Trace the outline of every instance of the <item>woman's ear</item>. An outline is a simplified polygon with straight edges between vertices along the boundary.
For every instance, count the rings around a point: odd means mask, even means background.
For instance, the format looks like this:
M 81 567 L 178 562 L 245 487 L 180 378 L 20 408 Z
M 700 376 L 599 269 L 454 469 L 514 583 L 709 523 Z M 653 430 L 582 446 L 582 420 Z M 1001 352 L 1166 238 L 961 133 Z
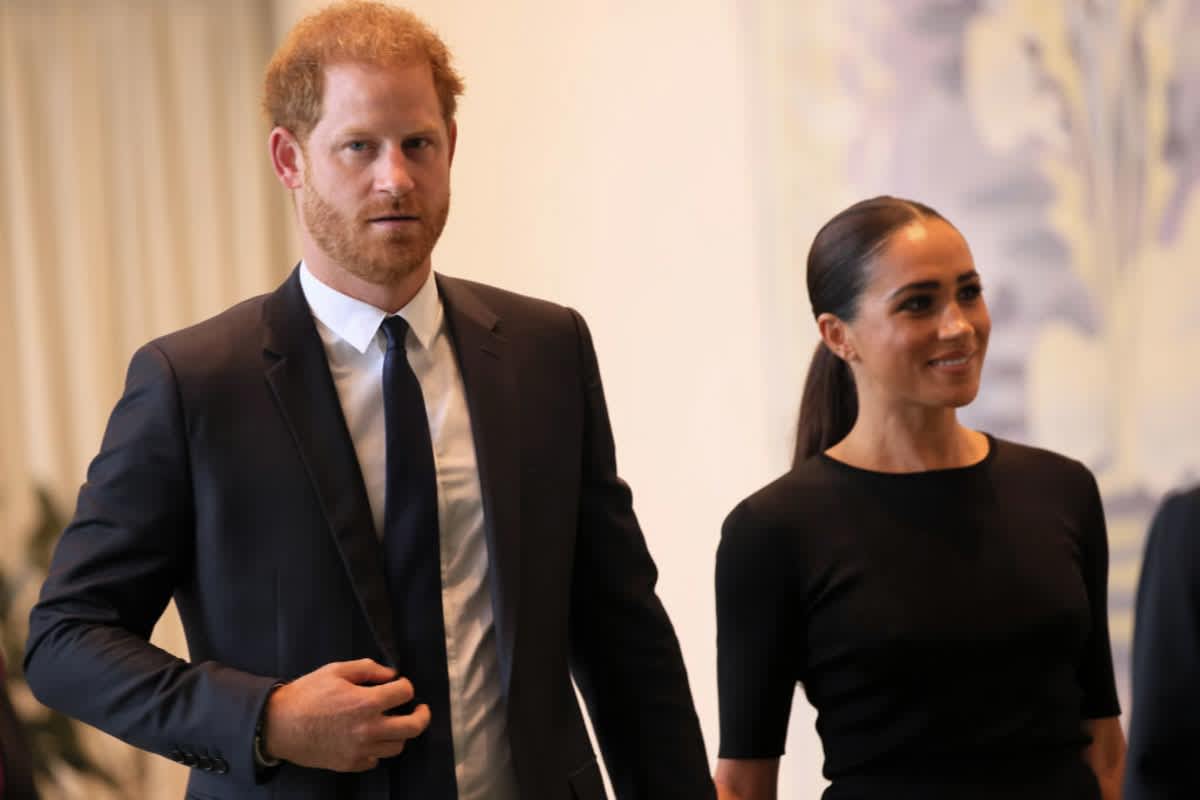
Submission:
M 818 329 L 822 339 L 828 349 L 840 358 L 849 363 L 857 359 L 853 344 L 853 335 L 847 323 L 831 313 L 826 312 L 819 315 L 817 319 Z

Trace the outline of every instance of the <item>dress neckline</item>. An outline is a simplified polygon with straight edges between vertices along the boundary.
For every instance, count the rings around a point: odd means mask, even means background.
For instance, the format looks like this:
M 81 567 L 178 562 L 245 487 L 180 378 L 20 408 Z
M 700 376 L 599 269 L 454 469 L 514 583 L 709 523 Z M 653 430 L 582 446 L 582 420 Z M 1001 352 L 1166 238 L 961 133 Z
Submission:
M 985 467 L 994 459 L 999 443 L 991 434 L 984 432 L 988 445 L 987 452 L 980 460 L 966 465 L 908 472 L 891 472 L 858 467 L 832 457 L 823 451 L 817 454 L 823 462 L 843 472 L 885 479 L 918 479 L 927 477 L 942 476 L 965 475 Z

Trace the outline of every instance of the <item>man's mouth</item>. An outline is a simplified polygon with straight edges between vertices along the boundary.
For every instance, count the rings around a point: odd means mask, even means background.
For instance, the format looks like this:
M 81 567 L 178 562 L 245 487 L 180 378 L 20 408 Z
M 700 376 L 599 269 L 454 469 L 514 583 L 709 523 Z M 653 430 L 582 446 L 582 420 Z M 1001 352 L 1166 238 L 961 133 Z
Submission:
M 375 223 L 404 222 L 414 222 L 419 221 L 419 217 L 415 215 L 395 214 L 383 215 L 368 218 L 368 222 Z

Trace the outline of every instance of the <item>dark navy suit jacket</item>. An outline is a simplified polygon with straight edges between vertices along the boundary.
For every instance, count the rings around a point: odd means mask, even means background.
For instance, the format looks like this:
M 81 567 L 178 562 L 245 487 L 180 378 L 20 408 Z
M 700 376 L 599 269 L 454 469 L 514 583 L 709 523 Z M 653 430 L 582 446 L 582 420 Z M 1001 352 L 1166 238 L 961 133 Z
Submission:
M 1170 495 L 1159 508 L 1148 535 L 1138 589 L 1133 644 L 1133 693 L 1124 796 L 1127 800 L 1187 800 L 1200 797 L 1200 767 L 1197 762 L 1197 749 L 1200 744 L 1200 486 L 1189 492 Z
M 367 657 L 395 666 L 391 614 L 380 550 L 357 458 L 311 314 L 294 273 L 279 289 L 142 347 L 132 359 L 123 396 L 116 406 L 31 619 L 25 666 L 30 684 L 40 700 L 140 747 L 193 765 L 188 795 L 200 798 L 332 798 L 387 797 L 387 769 L 345 775 L 287 765 L 266 776 L 254 769 L 252 733 L 271 686 L 331 662 Z M 593 348 L 583 320 L 570 309 L 439 274 L 437 280 L 466 391 L 479 463 L 499 660 L 514 767 L 523 800 L 594 800 L 605 795 L 571 683 L 574 675 L 587 704 L 615 790 L 620 798 L 712 798 L 707 761 L 677 640 L 654 589 L 657 573 L 632 510 L 630 491 L 616 473 L 613 441 Z M 152 629 L 171 597 L 177 602 L 191 659 L 185 662 L 147 643 Z

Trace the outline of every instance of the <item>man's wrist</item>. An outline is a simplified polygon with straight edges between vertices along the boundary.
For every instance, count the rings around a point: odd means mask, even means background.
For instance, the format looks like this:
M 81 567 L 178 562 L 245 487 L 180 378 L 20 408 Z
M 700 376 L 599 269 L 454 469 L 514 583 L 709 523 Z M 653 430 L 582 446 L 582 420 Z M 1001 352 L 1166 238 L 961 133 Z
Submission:
M 266 728 L 267 706 L 269 702 L 270 694 L 264 704 L 256 724 L 253 740 L 253 754 L 256 767 L 260 769 L 270 769 L 279 766 L 283 761 L 273 757 L 267 752 L 266 743 Z M 284 684 L 280 683 L 271 688 L 271 693 Z

